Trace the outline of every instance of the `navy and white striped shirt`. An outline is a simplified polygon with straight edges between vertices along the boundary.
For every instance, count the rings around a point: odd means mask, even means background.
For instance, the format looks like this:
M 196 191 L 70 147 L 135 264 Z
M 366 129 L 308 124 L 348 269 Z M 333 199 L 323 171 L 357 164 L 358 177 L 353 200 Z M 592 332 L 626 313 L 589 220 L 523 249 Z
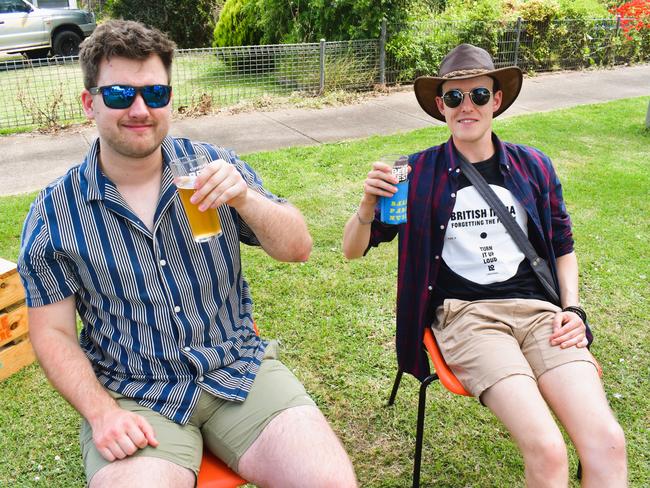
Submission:
M 44 306 L 75 294 L 76 307 L 83 324 L 79 343 L 91 363 L 100 382 L 107 388 L 125 395 L 181 424 L 188 421 L 202 389 L 225 400 L 244 401 L 258 370 L 266 344 L 254 333 L 251 294 L 241 271 L 240 244 L 260 245 L 255 235 L 234 209 L 224 205 L 219 210 L 223 232 L 222 236 L 205 243 L 195 243 L 167 164 L 170 159 L 192 153 L 204 153 L 210 160 L 223 159 L 235 165 L 251 189 L 276 202 L 285 202 L 264 189 L 258 175 L 232 152 L 211 145 L 167 137 L 162 144 L 164 163 L 160 197 L 155 211 L 153 233 L 130 209 L 115 186 L 101 171 L 98 163 L 99 141 L 95 142 L 83 162 L 42 191 L 32 205 L 24 226 L 18 267 L 30 307 Z M 74 372 L 70 370 L 70 380 L 74 382 Z

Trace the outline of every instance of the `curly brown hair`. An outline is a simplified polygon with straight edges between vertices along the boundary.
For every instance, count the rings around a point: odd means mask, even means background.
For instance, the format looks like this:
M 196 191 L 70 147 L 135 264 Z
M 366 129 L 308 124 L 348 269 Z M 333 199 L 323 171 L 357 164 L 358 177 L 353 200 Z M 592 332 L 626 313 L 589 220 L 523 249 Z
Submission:
M 109 20 L 96 28 L 92 35 L 85 40 L 81 45 L 79 56 L 81 68 L 83 73 L 84 85 L 86 89 L 96 86 L 99 73 L 99 65 L 104 58 L 108 60 L 112 57 L 121 57 L 137 60 L 144 60 L 153 55 L 159 56 L 167 72 L 168 80 L 171 81 L 171 67 L 176 44 L 164 33 L 154 28 L 150 28 L 138 22 L 126 20 Z

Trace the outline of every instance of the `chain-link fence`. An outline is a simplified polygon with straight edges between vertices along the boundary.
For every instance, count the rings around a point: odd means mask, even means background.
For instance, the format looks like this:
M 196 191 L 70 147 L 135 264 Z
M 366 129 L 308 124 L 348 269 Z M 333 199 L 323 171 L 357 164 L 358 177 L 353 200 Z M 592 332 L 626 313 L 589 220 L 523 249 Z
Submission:
M 217 108 L 234 105 L 239 102 L 269 95 L 288 95 L 299 92 L 309 95 L 318 95 L 327 90 L 371 90 L 378 80 L 378 40 L 359 40 L 334 42 L 180 50 L 176 54 L 172 74 L 172 84 L 174 88 L 173 108 L 180 113 L 205 113 Z M 0 130 L 23 127 L 46 127 L 85 120 L 78 96 L 83 88 L 81 70 L 76 58 L 52 58 L 45 60 L 16 60 L 0 63 Z
M 379 83 L 410 83 L 419 75 L 436 73 L 442 57 L 452 48 L 464 41 L 483 47 L 493 55 L 497 66 L 517 65 L 529 73 L 563 69 L 576 69 L 632 62 L 650 61 L 650 29 L 639 31 L 630 28 L 626 19 L 598 19 L 594 20 L 568 20 L 549 23 L 523 22 L 432 22 L 383 26 L 380 39 L 332 42 L 179 50 L 173 67 L 174 109 L 179 113 L 200 114 L 248 100 L 274 95 L 287 95 L 297 92 L 315 96 L 329 90 L 369 90 Z M 10 131 L 19 128 L 47 127 L 85 120 L 78 96 L 83 87 L 78 61 L 73 58 L 52 58 L 47 60 L 17 60 L 0 63 L 0 130 Z

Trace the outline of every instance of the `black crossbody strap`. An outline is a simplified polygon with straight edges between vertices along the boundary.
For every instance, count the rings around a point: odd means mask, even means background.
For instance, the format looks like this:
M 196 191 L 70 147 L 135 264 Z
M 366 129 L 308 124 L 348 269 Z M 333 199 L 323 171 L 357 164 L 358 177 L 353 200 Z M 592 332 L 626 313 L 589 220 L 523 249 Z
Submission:
M 529 261 L 533 270 L 549 297 L 556 304 L 560 305 L 560 300 L 553 282 L 551 270 L 545 260 L 539 257 L 532 245 L 525 234 L 506 207 L 496 194 L 490 187 L 484 178 L 476 168 L 463 157 L 459 155 L 461 162 L 461 168 L 467 178 L 497 215 L 510 235 Z

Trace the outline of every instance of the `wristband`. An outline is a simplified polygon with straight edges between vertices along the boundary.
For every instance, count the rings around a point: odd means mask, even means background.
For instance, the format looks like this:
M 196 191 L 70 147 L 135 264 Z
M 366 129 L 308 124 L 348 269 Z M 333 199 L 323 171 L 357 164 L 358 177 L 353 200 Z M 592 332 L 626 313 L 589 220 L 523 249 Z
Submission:
M 572 312 L 579 316 L 583 322 L 583 323 L 587 324 L 587 315 L 585 311 L 582 307 L 578 306 L 568 306 L 563 308 L 563 311 L 568 312 Z
M 359 214 L 358 210 L 357 209 L 356 214 L 357 218 L 360 224 L 365 225 L 370 225 L 374 220 L 374 218 L 368 221 L 364 221 Z

